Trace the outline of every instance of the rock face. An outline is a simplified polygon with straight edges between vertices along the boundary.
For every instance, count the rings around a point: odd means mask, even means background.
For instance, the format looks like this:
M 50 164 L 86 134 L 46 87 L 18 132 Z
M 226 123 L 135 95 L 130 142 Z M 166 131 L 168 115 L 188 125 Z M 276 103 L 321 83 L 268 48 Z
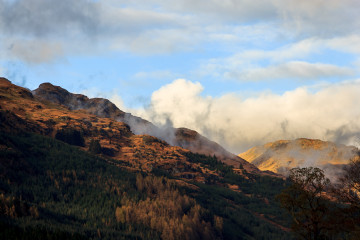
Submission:
M 110 118 L 125 123 L 130 126 L 131 130 L 134 134 L 145 134 L 153 136 L 165 141 L 172 145 L 181 147 L 196 153 L 214 156 L 215 155 L 222 161 L 237 168 L 241 165 L 245 170 L 259 174 L 263 174 L 258 168 L 239 157 L 227 151 L 220 145 L 202 136 L 195 131 L 189 129 L 183 128 L 176 129 L 171 127 L 167 128 L 159 128 L 147 121 L 143 119 L 124 112 L 118 108 L 113 103 L 106 99 L 98 98 L 89 98 L 80 94 L 73 94 L 58 86 L 55 86 L 50 83 L 43 83 L 36 90 L 32 91 L 33 95 L 41 101 L 50 102 L 63 105 L 71 110 L 84 110 L 89 113 L 105 118 Z
M 331 142 L 327 142 L 319 140 L 301 138 L 294 140 L 281 140 L 265 144 L 265 145 L 254 147 L 243 153 L 239 154 L 239 156 L 252 163 L 257 166 L 261 170 L 269 170 L 277 173 L 286 174 L 289 169 L 296 167 L 306 167 L 310 166 L 319 167 L 329 171 L 332 170 L 341 168 L 341 165 L 348 164 L 350 159 L 358 157 L 357 153 L 358 149 L 354 147 L 336 144 Z
M 85 109 L 91 114 L 103 117 L 116 119 L 117 118 L 124 118 L 125 114 L 124 112 L 117 108 L 115 104 L 106 99 L 100 98 L 94 98 L 90 99 L 86 96 L 81 94 L 73 94 L 62 88 L 58 86 L 55 86 L 50 83 L 44 83 L 39 86 L 39 88 L 33 91 L 33 94 L 40 99 L 43 100 L 63 105 L 67 107 L 71 110 Z

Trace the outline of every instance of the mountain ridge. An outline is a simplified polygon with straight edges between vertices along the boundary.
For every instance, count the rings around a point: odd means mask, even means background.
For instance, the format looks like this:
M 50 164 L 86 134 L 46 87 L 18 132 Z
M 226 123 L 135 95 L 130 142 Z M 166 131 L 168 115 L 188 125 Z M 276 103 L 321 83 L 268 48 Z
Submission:
M 219 174 L 205 169 L 196 170 L 200 163 L 193 163 L 189 161 L 188 152 L 204 154 L 231 166 L 241 175 L 252 174 L 277 177 L 281 176 L 268 171 L 261 171 L 252 164 L 228 152 L 218 144 L 207 139 L 196 132 L 185 128 L 177 129 L 177 139 L 181 140 L 178 145 L 171 145 L 153 136 L 145 134 L 138 135 L 133 133 L 130 126 L 126 122 L 121 122 L 117 116 L 127 116 L 107 99 L 90 99 L 83 95 L 73 94 L 62 88 L 48 83 L 42 84 L 40 89 L 32 91 L 15 85 L 6 79 L 0 79 L 0 91 L 2 118 L 9 120 L 4 122 L 3 126 L 9 126 L 13 132 L 21 129 L 60 139 L 69 139 L 69 134 L 73 134 L 78 140 L 77 144 L 84 150 L 88 149 L 92 141 L 98 141 L 101 147 L 102 154 L 112 158 L 130 164 L 128 168 L 142 169 L 148 172 L 158 168 L 170 172 L 175 171 L 177 176 L 191 177 L 201 182 L 212 176 L 217 176 Z M 106 106 L 112 107 L 116 110 L 112 118 L 102 116 L 113 113 Z M 99 112 L 93 104 L 98 101 L 103 103 Z M 137 121 L 156 127 L 145 120 L 135 117 Z M 77 137 L 81 135 L 83 140 Z M 66 106 L 72 104 L 72 107 Z
M 15 85 L 4 79 L 0 79 L 0 226 L 9 229 L 4 236 L 19 236 L 32 235 L 65 236 L 57 239 L 70 239 L 75 234 L 94 239 L 129 239 L 125 236 L 134 236 L 133 239 L 200 239 L 228 239 L 250 238 L 267 239 L 289 239 L 288 227 L 289 219 L 282 217 L 282 211 L 275 202 L 275 196 L 287 183 L 278 175 L 266 172 L 262 172 L 248 163 L 234 167 L 226 164 L 215 155 L 193 153 L 189 150 L 178 146 L 173 146 L 162 140 L 150 135 L 137 135 L 132 132 L 129 125 L 111 118 L 101 117 L 90 113 L 84 109 L 73 108 L 43 99 L 41 100 L 29 90 Z M 197 142 L 192 147 L 208 151 L 219 144 L 201 146 L 205 143 L 197 132 L 187 129 L 177 129 L 183 139 L 182 144 Z M 106 114 L 97 110 L 97 114 Z M 87 99 L 80 95 L 80 99 Z M 172 237 L 167 236 L 170 231 Z
M 71 93 L 59 86 L 55 86 L 50 83 L 41 83 L 38 88 L 32 91 L 34 96 L 42 101 L 48 101 L 54 103 L 63 105 L 67 107 L 71 110 L 84 110 L 91 114 L 92 114 L 102 117 L 110 118 L 114 120 L 123 122 L 129 125 L 134 134 L 147 134 L 161 139 L 175 146 L 178 146 L 199 154 L 214 155 L 222 161 L 237 168 L 241 165 L 248 171 L 251 172 L 262 173 L 256 167 L 243 159 L 229 152 L 217 143 L 210 140 L 193 130 L 185 128 L 159 128 L 150 122 L 139 117 L 134 116 L 121 110 L 109 100 L 101 98 L 89 98 L 84 95 Z M 264 174 L 271 174 L 273 173 L 267 172 Z

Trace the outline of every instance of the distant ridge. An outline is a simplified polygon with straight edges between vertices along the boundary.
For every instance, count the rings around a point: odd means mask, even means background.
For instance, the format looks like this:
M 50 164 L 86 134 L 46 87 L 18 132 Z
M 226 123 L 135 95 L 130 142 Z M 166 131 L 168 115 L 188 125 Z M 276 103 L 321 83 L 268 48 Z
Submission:
M 342 165 L 349 163 L 350 159 L 359 156 L 357 155 L 358 149 L 355 147 L 336 144 L 331 142 L 314 139 L 299 138 L 295 140 L 281 140 L 254 147 L 238 155 L 241 157 L 257 166 L 261 170 L 269 170 L 277 173 L 286 174 L 289 169 L 296 167 L 304 167 L 313 166 L 320 167 L 324 169 L 335 168 L 341 168 Z

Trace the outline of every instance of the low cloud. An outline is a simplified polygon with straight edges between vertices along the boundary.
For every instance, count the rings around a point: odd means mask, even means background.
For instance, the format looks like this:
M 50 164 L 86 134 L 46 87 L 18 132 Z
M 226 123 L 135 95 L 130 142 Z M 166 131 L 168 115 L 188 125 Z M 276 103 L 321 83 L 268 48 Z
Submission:
M 317 87 L 302 87 L 285 93 L 281 95 L 265 93 L 253 98 L 242 99 L 238 94 L 226 94 L 217 98 L 202 96 L 203 88 L 202 84 L 182 79 L 178 79 L 154 92 L 151 99 L 151 107 L 135 113 L 153 122 L 160 125 L 170 122 L 176 127 L 185 127 L 196 130 L 211 139 L 220 143 L 234 153 L 240 153 L 251 147 L 279 139 L 312 138 L 333 141 L 344 144 L 355 144 L 356 137 L 360 135 L 360 111 L 358 107 L 357 100 L 360 93 L 360 80 L 351 81 Z

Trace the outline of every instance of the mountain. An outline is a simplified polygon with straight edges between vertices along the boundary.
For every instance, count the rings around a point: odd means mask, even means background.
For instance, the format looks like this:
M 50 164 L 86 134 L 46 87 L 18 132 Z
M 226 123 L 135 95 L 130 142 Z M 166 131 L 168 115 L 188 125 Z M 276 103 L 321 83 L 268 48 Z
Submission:
M 67 91 L 57 87 L 55 91 L 48 94 L 58 101 L 51 102 L 43 100 L 40 102 L 38 97 L 34 97 L 30 91 L 12 84 L 7 80 L 2 79 L 0 82 L 0 89 L 2 117 L 5 121 L 2 124 L 4 131 L 11 132 L 22 130 L 52 137 L 80 147 L 84 150 L 89 149 L 91 142 L 97 141 L 101 149 L 101 153 L 119 162 L 126 162 L 128 169 L 141 169 L 148 172 L 158 168 L 168 168 L 168 171 L 176 171 L 180 175 L 184 172 L 191 175 L 201 181 L 206 177 L 199 171 L 195 171 L 192 163 L 188 162 L 186 155 L 189 151 L 180 147 L 172 146 L 161 140 L 148 135 L 136 135 L 131 132 L 129 127 L 125 122 L 116 121 L 111 118 L 94 115 L 92 113 L 101 114 L 111 116 L 120 116 L 124 114 L 113 105 L 110 101 L 103 99 L 89 99 L 82 95 L 70 95 Z M 89 108 L 89 111 L 82 110 L 75 107 L 71 108 L 58 103 L 61 102 L 69 103 L 75 102 L 83 104 Z M 98 102 L 100 106 L 100 111 L 96 108 Z M 177 167 L 169 167 L 176 162 Z M 46 87 L 50 86 L 45 84 Z
M 341 171 L 342 166 L 349 163 L 349 160 L 359 156 L 357 155 L 358 149 L 355 147 L 336 144 L 331 142 L 312 139 L 300 138 L 295 140 L 281 140 L 265 144 L 261 146 L 254 147 L 238 155 L 241 157 L 254 164 L 261 170 L 269 170 L 277 173 L 281 173 L 286 175 L 289 169 L 297 167 L 303 167 L 314 166 L 319 167 L 329 172 L 332 171 Z
M 175 143 L 176 145 L 189 150 L 196 153 L 208 155 L 214 155 L 227 164 L 233 166 L 237 168 L 240 166 L 249 172 L 259 174 L 268 175 L 272 175 L 276 176 L 277 175 L 267 171 L 266 172 L 262 172 L 256 167 L 252 164 L 250 164 L 242 158 L 235 155 L 225 150 L 222 146 L 215 142 L 211 141 L 198 133 L 196 131 L 185 128 L 179 128 L 175 130 Z
M 261 172 L 258 168 L 239 157 L 229 152 L 219 145 L 196 132 L 196 131 L 184 128 L 180 128 L 176 129 L 171 127 L 165 128 L 160 128 L 143 119 L 122 111 L 107 99 L 99 98 L 92 98 L 90 99 L 84 95 L 71 93 L 61 87 L 52 85 L 51 83 L 43 83 L 36 89 L 32 91 L 34 96 L 41 101 L 49 102 L 59 104 L 69 108 L 69 110 L 84 110 L 89 113 L 104 118 L 110 118 L 114 120 L 128 124 L 131 130 L 135 134 L 145 134 L 153 136 L 165 141 L 172 145 L 181 147 L 191 151 L 191 152 L 213 156 L 214 155 L 220 160 L 229 165 L 231 165 L 238 169 L 240 165 L 247 171 L 258 174 L 275 175 L 270 172 Z
M 233 166 L 225 164 L 231 157 L 220 145 L 205 139 L 195 132 L 187 129 L 179 129 L 177 138 L 184 140 L 178 144 L 196 143 L 188 147 L 207 154 L 195 153 L 180 146 L 174 146 L 156 137 L 144 134 L 135 134 L 128 124 L 118 120 L 127 115 L 105 99 L 89 99 L 85 96 L 71 94 L 64 89 L 45 84 L 44 88 L 55 90 L 45 98 L 27 89 L 15 85 L 6 79 L 0 77 L 0 228 L 0 239 L 292 239 L 289 228 L 290 219 L 274 198 L 288 184 L 283 179 L 261 171 L 256 168 L 247 170 L 246 165 Z M 145 125 L 152 124 L 138 118 L 133 117 Z M 220 155 L 224 155 L 226 159 L 220 162 Z M 79 102 L 87 108 L 78 108 Z

